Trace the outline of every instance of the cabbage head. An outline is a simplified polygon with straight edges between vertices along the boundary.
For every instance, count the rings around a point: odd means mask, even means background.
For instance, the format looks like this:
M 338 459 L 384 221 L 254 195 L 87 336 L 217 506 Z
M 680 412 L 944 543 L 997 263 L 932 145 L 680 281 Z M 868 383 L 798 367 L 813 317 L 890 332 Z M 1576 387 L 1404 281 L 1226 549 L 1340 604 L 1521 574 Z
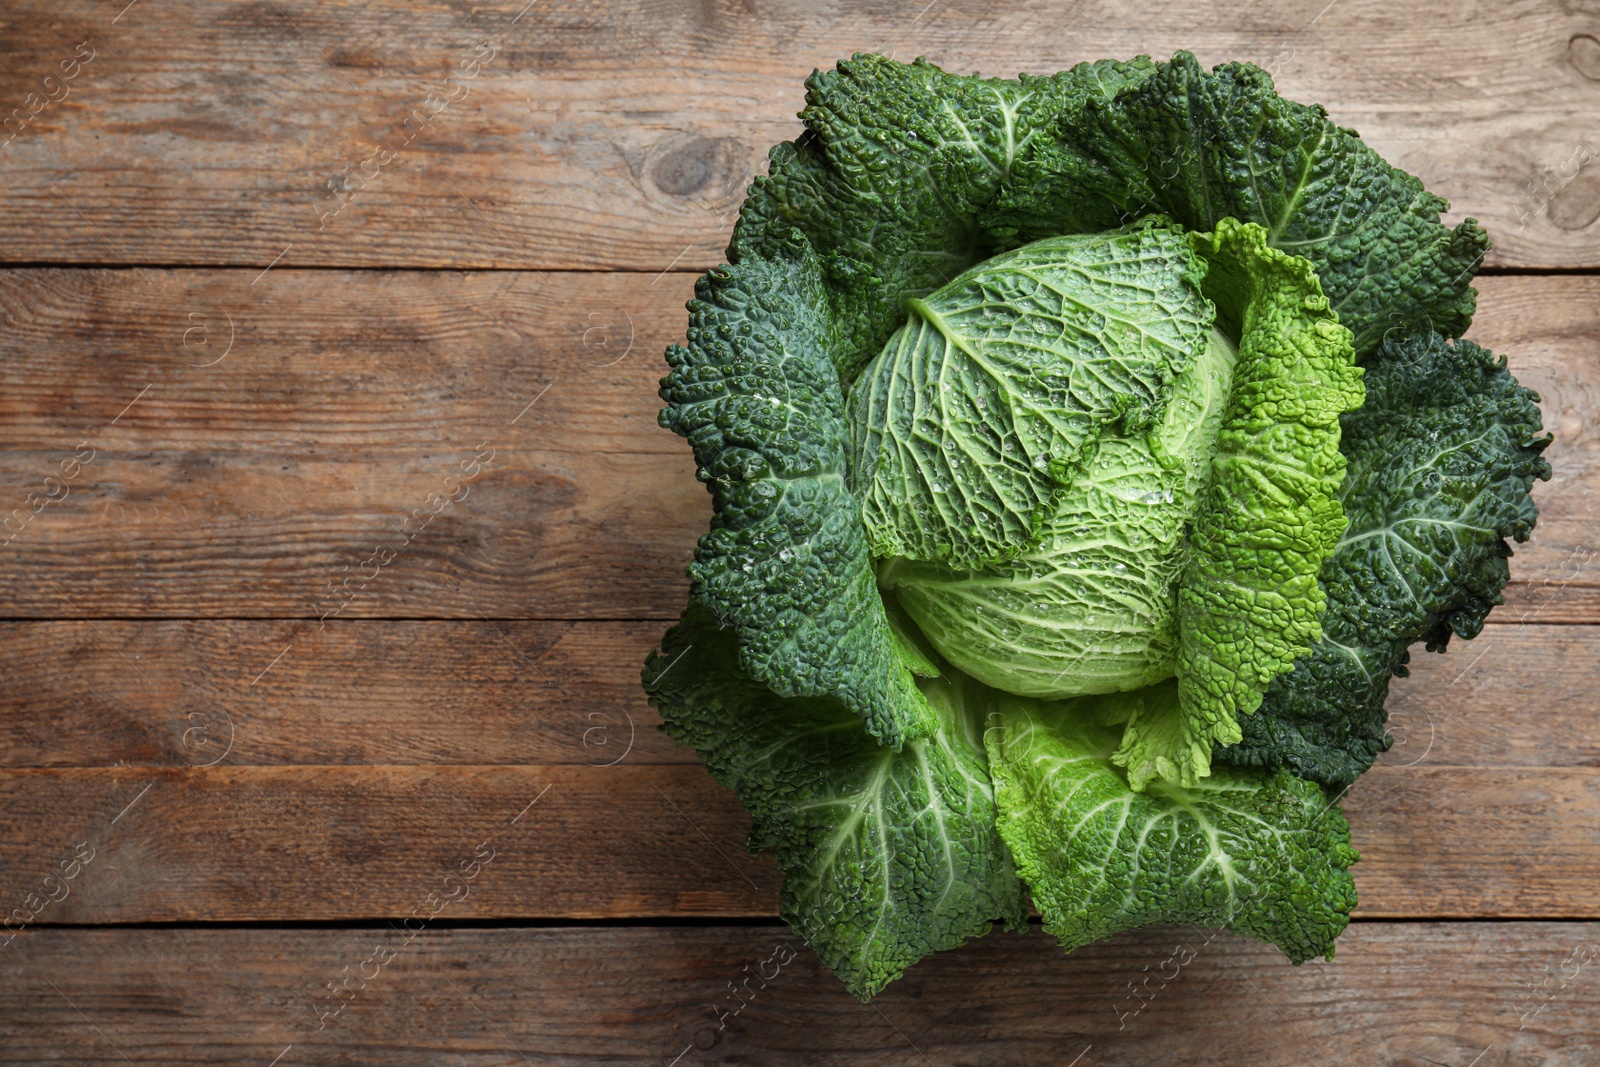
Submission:
M 803 136 L 772 149 L 769 172 L 752 183 L 723 265 L 698 280 L 685 344 L 668 349 L 661 423 L 689 440 L 715 512 L 689 566 L 690 606 L 645 667 L 644 684 L 671 737 L 694 748 L 752 815 L 751 849 L 772 849 L 785 876 L 781 913 L 856 995 L 866 1000 L 925 954 L 1027 916 L 1028 896 L 1067 950 L 1149 922 L 1220 925 L 1276 944 L 1295 962 L 1331 952 L 1355 902 L 1350 833 L 1336 799 L 1387 745 L 1383 699 L 1416 641 L 1435 651 L 1478 632 L 1507 579 L 1508 539 L 1526 541 L 1537 518 L 1529 488 L 1548 473 L 1537 400 L 1495 355 L 1465 339 L 1487 237 L 1473 220 L 1444 227 L 1445 204 L 1315 107 L 1282 100 L 1265 71 L 1239 63 L 1206 70 L 1181 52 L 1169 62 L 1102 60 L 1047 77 L 984 80 L 865 54 L 808 80 Z

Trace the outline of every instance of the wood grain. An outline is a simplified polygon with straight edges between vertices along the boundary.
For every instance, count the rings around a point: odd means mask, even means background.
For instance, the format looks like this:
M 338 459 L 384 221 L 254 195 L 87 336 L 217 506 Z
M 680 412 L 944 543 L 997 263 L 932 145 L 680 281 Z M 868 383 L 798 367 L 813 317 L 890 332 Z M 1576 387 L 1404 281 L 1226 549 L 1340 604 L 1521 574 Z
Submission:
M 771 857 L 751 857 L 743 846 L 750 825 L 737 799 L 697 766 L 631 766 L 317 767 L 0 771 L 0 871 L 18 899 L 84 840 L 99 851 L 66 898 L 38 917 L 50 922 L 355 920 L 408 917 L 453 872 L 484 842 L 496 855 L 465 900 L 450 907 L 451 918 L 571 918 L 775 916 L 779 878 Z
M 262 277 L 240 270 L 142 270 L 148 284 L 126 269 L 0 269 L 0 450 L 72 449 L 85 437 L 103 447 L 217 453 L 319 447 L 334 457 L 399 446 L 459 451 L 485 441 L 505 449 L 683 455 L 682 441 L 657 425 L 657 381 L 666 371 L 662 349 L 683 339 L 694 276 L 685 274 L 367 271 L 277 269 Z
M 486 447 L 494 457 L 461 504 L 448 508 L 350 603 L 340 617 L 675 618 L 686 595 L 682 569 L 707 522 L 709 503 L 684 443 L 654 424 L 661 346 L 681 336 L 691 279 L 682 275 L 524 275 L 274 270 L 261 281 L 270 298 L 257 302 L 246 271 L 154 271 L 148 287 L 125 271 L 15 270 L 1 272 L 0 397 L 0 482 L 16 508 L 84 442 L 96 452 L 61 502 L 49 506 L 0 551 L 0 612 L 13 617 L 230 616 L 317 618 L 327 607 L 327 583 L 340 583 L 462 464 Z M 1508 356 L 1513 371 L 1542 395 L 1555 478 L 1534 488 L 1542 514 L 1533 541 L 1518 548 L 1502 620 L 1600 622 L 1600 441 L 1592 414 L 1600 400 L 1600 277 L 1486 277 L 1473 337 Z
M 1393 680 L 1388 703 L 1390 730 L 1397 742 L 1379 761 L 1388 766 L 1469 767 L 1600 767 L 1600 716 L 1595 713 L 1600 688 L 1600 627 L 1508 623 L 1488 626 L 1471 642 L 1454 641 L 1445 655 L 1429 654 L 1419 646 L 1412 650 L 1410 676 Z
M 1037 926 L 1024 935 L 994 933 L 920 963 L 869 1005 L 858 1004 L 786 928 L 428 929 L 415 936 L 390 930 L 56 929 L 27 932 L 0 954 L 9 993 L 0 1007 L 9 1064 L 133 1064 L 187 1062 L 254 1067 L 318 1064 L 471 1065 L 526 1063 L 591 1067 L 677 1064 L 839 1065 L 924 1064 L 1000 1067 L 1053 1064 L 1211 1067 L 1343 1064 L 1588 1067 L 1600 1042 L 1600 1017 L 1593 1009 L 1597 934 L 1592 924 L 1356 923 L 1342 936 L 1336 958 L 1293 967 L 1271 946 L 1191 928 L 1158 928 L 1118 937 L 1065 956 Z M 325 985 L 355 972 L 342 997 L 333 1003 Z
M 490 621 L 335 621 L 320 629 L 313 623 L 236 620 L 0 622 L 0 767 L 124 766 L 395 765 L 513 764 L 696 763 L 693 750 L 678 747 L 656 729 L 659 719 L 645 700 L 638 676 L 645 657 L 657 645 L 665 624 Z
M 1205 64 L 1244 59 L 1267 67 L 1287 97 L 1326 104 L 1337 122 L 1360 129 L 1374 148 L 1490 227 L 1498 266 L 1600 266 L 1600 183 L 1583 163 L 1600 143 L 1592 118 L 1600 95 L 1600 13 L 1584 0 L 1561 5 L 1538 0 L 1466 6 L 1440 0 L 1398 6 L 1379 0 L 1345 0 L 1341 4 L 1159 0 L 1131 14 L 1122 0 L 1082 0 L 1000 11 L 978 0 L 948 0 L 921 11 L 894 3 L 695 2 L 601 7 L 573 2 L 374 6 L 357 1 L 142 5 L 132 11 L 30 0 L 6 7 L 7 70 L 0 87 L 5 110 L 27 106 L 41 79 L 85 42 L 95 51 L 62 100 L 39 111 L 6 147 L 0 198 L 0 255 L 14 261 L 255 265 L 490 266 L 700 270 L 719 258 L 745 185 L 771 144 L 795 136 L 805 74 L 863 49 L 928 58 L 952 70 L 997 75 L 1057 71 L 1081 60 L 1193 49 Z M 471 78 L 447 86 L 446 77 L 484 55 Z M 429 118 L 430 92 L 457 98 Z M 384 145 L 396 154 L 384 166 L 370 160 Z
M 483 841 L 497 850 L 493 874 L 451 911 L 455 918 L 642 918 L 776 915 L 779 877 L 770 855 L 751 857 L 743 848 L 750 824 L 736 797 L 697 766 L 612 766 L 153 768 L 0 770 L 0 871 L 18 899 L 84 840 L 100 852 L 74 892 L 38 917 L 49 922 L 340 920 L 404 917 Z M 1600 914 L 1600 769 L 1384 766 L 1360 778 L 1343 802 L 1364 858 L 1354 869 L 1363 915 L 1376 917 L 1567 918 Z M 517 823 L 511 821 L 536 797 L 543 797 Z
M 431 766 L 490 764 L 696 764 L 697 756 L 661 735 L 639 684 L 639 667 L 666 627 L 660 622 L 335 621 L 323 629 L 299 621 L 223 620 L 0 622 L 0 766 L 16 768 L 334 765 Z M 1595 694 L 1600 691 L 1600 626 L 1491 625 L 1473 642 L 1456 642 L 1443 657 L 1415 650 L 1410 677 L 1395 680 L 1388 706 L 1396 744 L 1379 762 L 1392 767 L 1600 767 L 1600 716 L 1595 716 Z
M 477 454 L 473 441 L 447 451 L 386 450 L 380 455 L 330 455 L 308 443 L 302 451 L 255 450 L 223 456 L 208 452 L 99 452 L 68 487 L 70 495 L 36 513 L 3 550 L 4 614 L 15 617 L 300 617 L 314 624 L 325 617 L 658 618 L 677 614 L 688 593 L 684 568 L 710 517 L 709 497 L 696 481 L 691 456 L 497 450 L 490 465 L 468 482 L 450 482 Z M 0 453 L 0 483 L 16 487 L 18 509 L 67 454 L 20 452 Z
M 1490 619 L 1505 622 L 1587 623 L 1600 617 L 1600 588 L 1579 583 L 1593 579 L 1595 562 L 1600 553 L 1578 542 L 1561 557 L 1559 566 L 1574 577 L 1572 581 L 1559 581 L 1554 574 L 1531 582 L 1519 582 L 1516 577 L 1519 565 L 1513 562 L 1513 580 L 1504 591 L 1506 602 Z

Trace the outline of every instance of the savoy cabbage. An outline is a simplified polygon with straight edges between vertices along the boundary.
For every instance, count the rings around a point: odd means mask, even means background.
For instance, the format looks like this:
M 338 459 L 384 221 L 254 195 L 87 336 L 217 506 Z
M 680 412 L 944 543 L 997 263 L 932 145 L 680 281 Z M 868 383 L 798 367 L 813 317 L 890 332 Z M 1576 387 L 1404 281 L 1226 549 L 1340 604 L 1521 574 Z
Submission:
M 1473 220 L 1442 226 L 1444 203 L 1315 108 L 1280 99 L 1264 71 L 1234 63 L 1207 72 L 1182 52 L 1167 63 L 1098 61 L 1049 77 L 984 80 L 865 54 L 809 79 L 803 136 L 776 148 L 741 211 L 725 265 L 699 279 L 686 344 L 668 349 L 661 423 L 690 440 L 715 513 L 690 565 L 691 605 L 644 669 L 645 686 L 672 737 L 693 747 L 752 814 L 752 849 L 772 848 L 785 875 L 781 914 L 863 1000 L 926 954 L 1026 916 L 1029 898 L 1067 949 L 1143 924 L 1184 921 L 1222 926 L 1275 943 L 1295 962 L 1331 952 L 1355 902 L 1350 833 L 1336 800 L 1387 745 L 1383 700 L 1415 641 L 1442 652 L 1451 635 L 1474 637 L 1507 580 L 1508 539 L 1526 540 L 1535 521 L 1531 482 L 1549 476 L 1536 396 L 1515 382 L 1501 359 L 1465 339 L 1487 237 Z

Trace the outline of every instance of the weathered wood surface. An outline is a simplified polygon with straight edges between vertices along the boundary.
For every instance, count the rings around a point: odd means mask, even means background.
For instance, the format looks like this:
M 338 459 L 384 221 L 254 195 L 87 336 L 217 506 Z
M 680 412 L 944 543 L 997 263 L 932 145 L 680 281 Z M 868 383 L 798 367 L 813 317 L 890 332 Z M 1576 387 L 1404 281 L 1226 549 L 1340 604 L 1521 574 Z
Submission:
M 318 617 L 335 606 L 327 586 L 348 584 L 353 595 L 338 617 L 675 618 L 687 592 L 682 570 L 710 514 L 685 444 L 654 423 L 661 348 L 682 334 L 692 278 L 682 275 L 272 271 L 252 290 L 249 271 L 152 271 L 147 285 L 127 271 L 0 271 L 0 485 L 11 486 L 3 509 L 24 509 L 11 542 L 0 549 L 3 614 L 17 617 L 197 616 Z M 1496 617 L 1550 622 L 1600 622 L 1600 277 L 1485 277 L 1473 337 L 1508 356 L 1513 370 L 1541 394 L 1556 478 L 1535 487 L 1541 522 L 1531 543 L 1517 548 L 1508 603 Z M 452 475 L 479 470 L 412 540 L 400 529 Z M 93 458 L 64 486 L 65 496 L 29 518 L 25 494 L 64 489 L 45 486 L 76 451 Z M 397 548 L 394 560 L 362 567 L 380 544 Z
M 83 438 L 108 449 L 215 452 L 323 448 L 334 459 L 397 446 L 465 453 L 484 440 L 500 449 L 682 455 L 682 441 L 657 425 L 656 381 L 666 372 L 662 349 L 683 339 L 694 276 L 683 274 L 296 270 L 279 267 L 263 276 L 249 270 L 0 269 L 0 450 L 71 449 Z M 1528 331 L 1550 330 L 1535 320 Z
M 1600 148 L 1600 10 L 1589 0 L 1395 4 L 1380 0 L 1296 3 L 1165 0 L 1132 11 L 1119 0 L 1085 0 L 1004 10 L 982 1 L 782 4 L 763 0 L 597 6 L 574 2 L 391 5 L 203 0 L 184 6 L 25 2 L 6 5 L 3 111 L 25 125 L 0 152 L 0 255 L 13 262 L 174 263 L 255 265 L 484 266 L 659 269 L 707 266 L 719 257 L 745 185 L 772 143 L 795 136 L 805 74 L 861 50 L 927 57 L 951 70 L 999 75 L 1055 71 L 1086 59 L 1191 49 L 1206 63 L 1246 59 L 1272 70 L 1287 97 L 1324 103 L 1336 119 L 1492 230 L 1495 265 L 1600 267 L 1600 184 L 1590 163 Z M 65 61 L 77 76 L 64 85 L 41 82 Z
M 775 915 L 779 879 L 771 856 L 750 857 L 743 847 L 750 824 L 737 799 L 697 766 L 629 765 L 612 766 L 230 767 L 6 770 L 0 773 L 0 871 L 19 899 L 83 842 L 98 855 L 68 896 L 38 912 L 37 921 L 80 923 L 160 921 L 337 920 L 407 916 L 435 883 L 485 841 L 498 852 L 494 877 L 451 910 L 457 918 L 637 918 Z M 1432 767 L 1376 767 L 1356 783 L 1343 802 L 1362 860 L 1354 870 L 1364 916 L 1517 918 L 1599 916 L 1600 768 L 1583 767 Z
M 300 451 L 253 450 L 224 455 L 208 452 L 98 451 L 60 500 L 28 516 L 25 492 L 43 495 L 66 452 L 0 453 L 0 484 L 15 487 L 19 532 L 0 552 L 5 615 L 53 618 L 255 616 L 322 619 L 339 617 L 660 618 L 679 613 L 688 590 L 684 567 L 710 516 L 709 501 L 688 456 L 497 450 L 490 464 L 469 481 L 460 480 L 460 464 L 475 461 L 475 442 L 445 452 L 402 449 L 330 460 L 308 444 Z
M 0 953 L 7 986 L 6 1062 L 12 1064 L 204 1063 L 224 1067 L 299 1067 L 306 1064 L 475 1065 L 834 1065 L 929 1064 L 971 1067 L 1176 1064 L 1217 1067 L 1323 1064 L 1591 1067 L 1600 1044 L 1600 1014 L 1594 1010 L 1600 937 L 1592 923 L 1357 923 L 1343 936 L 1336 960 L 1292 967 L 1270 946 L 1192 928 L 1154 928 L 1064 955 L 1037 927 L 1022 935 L 997 932 L 920 963 L 869 1005 L 858 1004 L 786 928 L 425 929 L 417 934 L 388 929 L 53 929 L 27 932 Z
M 493 621 L 333 621 L 320 630 L 314 622 L 247 620 L 102 621 L 94 622 L 4 622 L 0 632 L 0 767 L 339 765 L 572 764 L 698 762 L 692 750 L 679 748 L 656 729 L 659 719 L 646 702 L 638 677 L 646 654 L 656 646 L 666 624 Z M 1600 681 L 1569 676 L 1573 686 Z

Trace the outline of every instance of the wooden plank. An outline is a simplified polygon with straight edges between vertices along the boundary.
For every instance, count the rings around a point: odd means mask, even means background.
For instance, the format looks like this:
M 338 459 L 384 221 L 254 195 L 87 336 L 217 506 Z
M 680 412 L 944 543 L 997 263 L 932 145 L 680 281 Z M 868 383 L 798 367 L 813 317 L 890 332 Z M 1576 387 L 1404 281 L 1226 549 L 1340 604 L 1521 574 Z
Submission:
M 131 1064 L 188 1062 L 221 1065 L 388 1064 L 699 1065 L 1061 1064 L 1140 1065 L 1167 1063 L 1212 1067 L 1357 1063 L 1588 1067 L 1600 1042 L 1593 961 L 1600 947 L 1594 926 L 1569 923 L 1357 923 L 1342 937 L 1336 959 L 1292 967 L 1271 946 L 1190 928 L 1156 928 L 1064 955 L 1047 935 L 995 933 L 921 962 L 867 1006 L 854 1001 L 786 927 L 433 930 L 53 929 L 26 933 L 1 956 L 9 993 L 0 1007 L 8 1064 Z M 326 984 L 345 983 L 336 1002 Z
M 718 786 L 701 767 L 622 764 L 614 766 L 155 768 L 0 770 L 0 870 L 11 883 L 47 873 L 81 841 L 100 854 L 76 891 L 38 916 L 49 922 L 340 920 L 405 917 L 424 890 L 483 841 L 497 850 L 496 877 L 451 912 L 458 918 L 614 918 L 775 915 L 779 879 L 771 856 L 750 857 L 742 848 L 750 825 L 734 794 Z M 1378 917 L 1572 918 L 1600 916 L 1600 856 L 1592 833 L 1600 814 L 1600 770 L 1593 768 L 1450 768 L 1385 766 L 1365 774 L 1344 801 L 1362 861 L 1355 869 L 1362 915 Z
M 1540 394 L 1544 428 L 1555 437 L 1544 453 L 1554 469 L 1551 481 L 1535 484 L 1533 496 L 1541 514 L 1531 541 L 1517 547 L 1511 564 L 1513 583 L 1506 591 L 1507 604 L 1490 616 L 1498 621 L 1600 622 L 1600 442 L 1600 426 L 1595 416 L 1600 400 L 1600 352 L 1594 341 L 1600 334 L 1600 277 L 1480 278 L 1478 312 L 1468 336 L 1504 356 L 1517 379 Z
M 93 460 L 2 550 L 0 576 L 7 616 L 319 616 L 329 581 L 341 582 L 463 463 L 491 456 L 460 505 L 452 505 L 345 608 L 343 617 L 674 618 L 684 599 L 682 568 L 707 520 L 709 505 L 684 443 L 654 424 L 660 347 L 682 333 L 688 277 L 639 275 L 465 276 L 410 272 L 274 271 L 262 281 L 272 299 L 257 302 L 245 272 L 157 271 L 149 289 L 123 271 L 0 271 L 0 363 L 0 480 L 14 509 L 61 471 L 77 451 Z M 1486 277 L 1474 337 L 1509 356 L 1513 370 L 1542 394 L 1556 478 L 1535 488 L 1542 515 L 1533 542 L 1518 547 L 1504 620 L 1600 622 L 1600 442 L 1591 413 L 1600 390 L 1600 277 Z M 223 344 L 231 317 L 235 350 Z
M 458 450 L 486 441 L 496 448 L 682 455 L 682 440 L 657 425 L 657 381 L 666 371 L 662 349 L 683 339 L 694 278 L 686 274 L 539 274 L 528 272 L 303 271 L 278 268 L 256 281 L 256 271 L 145 269 L 148 285 L 126 270 L 0 269 L 0 450 L 71 450 L 86 437 L 99 447 L 222 453 L 317 446 L 335 457 L 396 446 Z
M 663 736 L 639 686 L 639 666 L 666 626 L 660 622 L 335 621 L 323 629 L 299 621 L 223 620 L 0 622 L 0 767 L 370 765 L 697 763 L 696 755 Z M 1411 677 L 1396 680 L 1389 703 L 1396 746 L 1380 760 L 1393 767 L 1600 767 L 1600 717 L 1594 714 L 1595 693 L 1600 691 L 1600 626 L 1491 625 L 1473 642 L 1456 642 L 1447 656 L 1414 652 Z
M 1468 767 L 1600 767 L 1600 718 L 1595 712 L 1600 685 L 1600 627 L 1504 623 L 1489 626 L 1471 642 L 1453 641 L 1447 655 L 1429 654 L 1420 645 L 1413 649 L 1409 677 L 1394 680 L 1387 705 L 1395 744 L 1379 761 L 1386 766 Z
M 300 617 L 314 624 L 325 617 L 658 618 L 677 614 L 688 593 L 684 568 L 710 517 L 710 502 L 687 452 L 677 456 L 499 450 L 475 477 L 461 478 L 481 453 L 471 441 L 445 451 L 387 450 L 379 456 L 339 454 L 337 461 L 309 441 L 300 451 L 198 452 L 98 452 L 62 490 L 45 482 L 72 453 L 0 453 L 0 483 L 16 487 L 17 532 L 0 564 L 6 615 L 15 617 L 196 616 Z M 53 490 L 62 501 L 29 515 L 25 501 Z
M 1580 583 L 1593 579 L 1595 556 L 1589 547 L 1576 545 L 1560 558 L 1568 573 L 1574 574 L 1572 581 L 1558 581 L 1553 577 L 1528 583 L 1517 579 L 1524 564 L 1512 563 L 1513 580 L 1504 591 L 1506 603 L 1490 616 L 1491 621 L 1506 623 L 1512 622 L 1581 624 L 1600 618 L 1600 588 Z M 1535 536 L 1542 536 L 1543 526 Z
M 735 797 L 697 766 L 629 766 L 369 767 L 50 770 L 0 772 L 0 868 L 5 886 L 48 873 L 82 841 L 97 853 L 68 896 L 38 917 L 50 922 L 347 920 L 408 915 L 442 877 L 484 844 L 495 853 L 491 871 L 451 913 L 455 918 L 613 918 L 651 916 L 770 916 L 776 914 L 778 877 L 771 857 L 752 858 L 742 846 L 750 826 Z
M 523 266 L 661 270 L 672 263 L 701 269 L 718 259 L 748 175 L 762 166 L 767 146 L 795 135 L 806 73 L 863 49 L 928 58 L 951 69 L 998 75 L 1059 70 L 1081 60 L 1193 49 L 1206 64 L 1236 59 L 1266 65 L 1288 97 L 1326 104 L 1335 118 L 1489 227 L 1498 244 L 1491 263 L 1520 266 L 1600 266 L 1600 188 L 1588 167 L 1598 140 L 1591 118 L 1600 89 L 1594 17 L 1588 5 L 1525 0 L 1468 8 L 1443 0 L 1398 6 L 1379 0 L 1347 0 L 1325 11 L 1264 1 L 1160 0 L 1130 18 L 1124 4 L 1095 0 L 998 12 L 978 0 L 948 0 L 920 13 L 889 3 L 742 7 L 717 3 L 590 9 L 515 1 L 461 8 L 432 2 L 397 11 L 351 0 L 244 5 L 202 0 L 179 11 L 151 3 L 126 13 L 34 1 L 8 5 L 4 108 L 27 125 L 7 144 L 0 203 L 0 249 L 9 261 L 180 263 L 314 265 Z M 33 94 L 82 41 L 89 55 L 57 104 Z
M 1600 819 L 1600 773 L 1591 768 L 1533 771 L 1490 768 L 1419 768 L 1374 768 L 1351 788 L 1345 806 L 1355 844 L 1364 857 L 1355 869 L 1362 914 L 1390 917 L 1543 917 L 1600 915 L 1600 894 L 1580 887 L 1583 880 L 1594 881 L 1599 858 L 1594 829 Z M 1561 827 L 1569 819 L 1575 832 Z
M 321 630 L 313 623 L 237 620 L 157 621 L 106 620 L 97 622 L 0 622 L 0 767 L 134 766 L 379 765 L 694 763 L 698 758 L 657 731 L 658 717 L 645 699 L 638 676 L 646 655 L 657 646 L 665 624 L 467 621 L 334 621 Z

